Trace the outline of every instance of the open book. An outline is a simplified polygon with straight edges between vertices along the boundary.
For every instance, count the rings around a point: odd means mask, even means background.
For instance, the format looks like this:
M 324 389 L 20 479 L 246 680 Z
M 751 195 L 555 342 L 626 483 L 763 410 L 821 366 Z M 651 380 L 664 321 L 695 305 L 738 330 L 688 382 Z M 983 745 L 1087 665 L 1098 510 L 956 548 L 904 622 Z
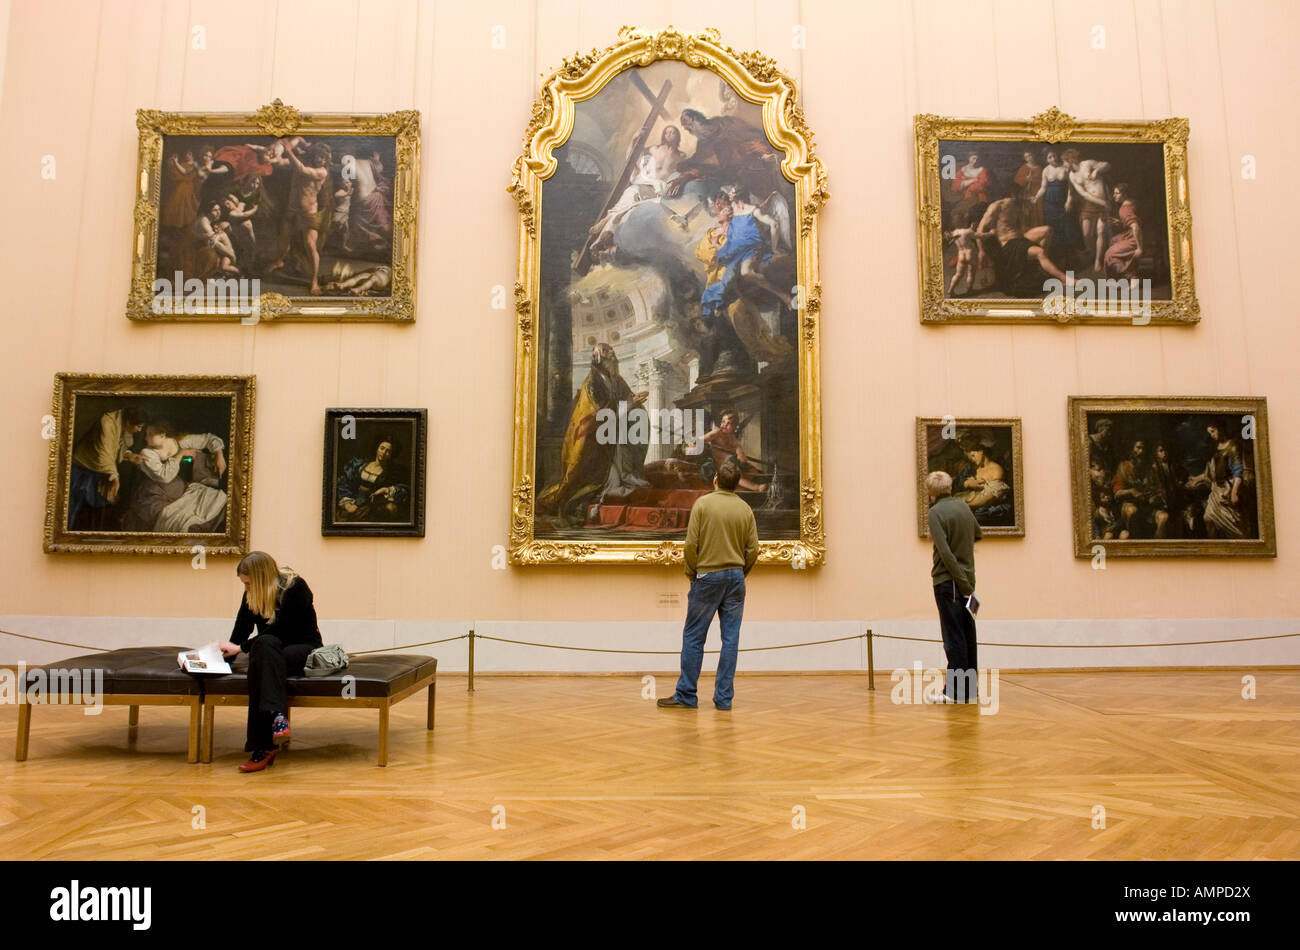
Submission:
M 214 641 L 196 649 L 182 652 L 178 654 L 178 662 L 181 669 L 188 673 L 211 674 L 223 673 L 227 674 L 232 672 L 231 668 L 224 658 L 218 643 Z

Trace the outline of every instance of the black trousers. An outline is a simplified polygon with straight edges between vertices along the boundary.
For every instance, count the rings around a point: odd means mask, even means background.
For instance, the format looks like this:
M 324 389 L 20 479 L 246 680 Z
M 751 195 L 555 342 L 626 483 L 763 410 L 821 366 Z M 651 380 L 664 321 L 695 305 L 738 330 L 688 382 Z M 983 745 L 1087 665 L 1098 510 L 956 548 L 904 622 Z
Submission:
M 287 677 L 303 674 L 307 656 L 321 644 L 299 644 L 283 645 L 280 639 L 272 635 L 260 634 L 249 642 L 248 684 L 249 694 L 246 751 L 251 752 L 273 749 L 272 730 L 274 715 L 287 712 Z
M 954 581 L 948 580 L 933 587 L 940 620 L 942 638 L 947 659 L 945 692 L 949 698 L 959 702 L 975 702 L 978 698 L 976 629 L 975 620 L 966 608 L 965 597 L 961 595 Z

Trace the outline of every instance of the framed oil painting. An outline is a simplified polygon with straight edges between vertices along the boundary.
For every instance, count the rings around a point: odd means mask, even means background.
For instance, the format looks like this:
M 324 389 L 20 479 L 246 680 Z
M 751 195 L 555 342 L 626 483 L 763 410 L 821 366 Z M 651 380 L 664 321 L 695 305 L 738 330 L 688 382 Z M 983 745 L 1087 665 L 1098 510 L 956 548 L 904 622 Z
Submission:
M 242 555 L 248 550 L 255 383 L 253 376 L 180 376 L 57 374 L 55 379 L 43 549 L 48 553 L 181 554 L 191 558 L 197 545 L 208 555 Z
M 818 339 L 817 218 L 828 191 L 797 101 L 795 83 L 767 57 L 724 47 L 716 31 L 647 33 L 625 27 L 615 46 L 574 57 L 544 82 L 510 186 L 520 211 L 515 433 L 510 554 L 513 563 L 679 563 L 691 507 L 709 491 L 719 464 L 734 458 L 743 469 L 738 494 L 754 509 L 761 541 L 760 560 L 812 567 L 823 560 Z
M 1082 122 L 1054 107 L 1028 121 L 958 119 L 926 114 L 916 116 L 921 323 L 966 322 L 970 323 L 1195 324 L 1200 318 L 1194 289 L 1187 161 L 1188 121 L 1179 117 L 1147 122 Z
M 1071 472 L 1076 557 L 1093 557 L 1103 550 L 1107 556 L 1276 556 L 1266 399 L 1259 397 L 1069 397 Z
M 139 151 L 132 280 L 127 312 L 131 319 L 145 321 L 413 321 L 414 313 L 419 153 L 419 113 L 411 110 L 384 114 L 308 114 L 277 101 L 250 114 L 138 112 Z
M 916 422 L 916 445 L 919 537 L 929 538 L 928 515 L 930 504 L 923 480 L 929 472 L 943 470 L 953 477 L 953 494 L 969 504 L 985 536 L 1025 536 L 1025 524 L 1021 420 L 1017 418 L 918 418 Z
M 326 409 L 322 501 L 322 536 L 381 537 L 425 537 L 425 488 L 427 445 L 427 410 L 423 409 Z

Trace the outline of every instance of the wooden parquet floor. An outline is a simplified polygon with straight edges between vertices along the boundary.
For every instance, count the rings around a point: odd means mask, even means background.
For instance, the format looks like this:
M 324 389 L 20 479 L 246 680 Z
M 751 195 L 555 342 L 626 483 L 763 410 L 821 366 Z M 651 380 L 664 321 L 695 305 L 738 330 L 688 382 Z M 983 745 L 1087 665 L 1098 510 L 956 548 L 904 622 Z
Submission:
M 662 710 L 642 697 L 641 676 L 480 676 L 471 695 L 462 676 L 440 676 L 436 732 L 426 733 L 422 697 L 393 709 L 390 766 L 375 767 L 377 716 L 372 712 L 301 709 L 294 711 L 294 744 L 267 773 L 242 775 L 243 711 L 219 711 L 212 765 L 185 763 L 186 715 L 178 709 L 143 708 L 136 739 L 129 741 L 125 707 L 109 707 L 93 718 L 72 707 L 35 709 L 28 762 L 12 761 L 16 708 L 0 706 L 0 859 L 706 858 L 1237 859 L 1300 857 L 1300 671 L 1258 672 L 1256 699 L 1242 699 L 1240 671 L 1004 674 L 996 714 L 981 716 L 975 707 L 893 704 L 887 672 L 868 693 L 866 677 L 849 675 L 740 675 L 734 711 L 713 710 L 710 677 L 701 682 L 701 710 Z M 671 692 L 674 676 L 658 675 L 660 695 Z M 1094 806 L 1105 809 L 1105 828 L 1094 827 Z

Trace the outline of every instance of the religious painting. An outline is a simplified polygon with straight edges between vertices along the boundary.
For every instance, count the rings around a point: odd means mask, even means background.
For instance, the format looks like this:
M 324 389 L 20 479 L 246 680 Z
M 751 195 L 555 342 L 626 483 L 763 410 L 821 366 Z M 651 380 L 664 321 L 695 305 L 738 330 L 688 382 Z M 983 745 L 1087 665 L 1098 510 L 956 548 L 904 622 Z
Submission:
M 764 561 L 814 567 L 823 557 L 819 432 L 817 213 L 826 196 L 825 176 L 799 112 L 793 80 L 760 54 L 740 54 L 721 44 L 717 31 L 645 33 L 625 27 L 614 47 L 569 61 L 546 81 L 510 185 L 521 212 L 514 472 L 510 553 L 514 564 L 561 562 L 679 562 L 692 505 L 713 489 L 718 467 L 731 460 L 741 469 L 737 493 L 755 513 Z
M 255 378 L 251 376 L 178 376 L 59 374 L 55 378 L 53 409 L 46 431 L 51 442 L 43 550 L 49 553 L 178 554 L 186 557 L 245 554 L 248 549 Z
M 921 322 L 1131 324 L 1195 324 L 1200 318 L 1193 282 L 1187 161 L 1188 121 L 1179 117 L 1148 122 L 1084 122 L 1053 108 L 1029 121 L 964 120 L 923 114 L 915 118 L 920 239 Z
M 1071 465 L 1076 556 L 1276 556 L 1266 400 L 1261 397 L 1069 397 Z
M 916 418 L 916 443 L 918 510 L 918 534 L 929 539 L 928 511 L 931 503 L 924 482 L 928 472 L 944 471 L 953 478 L 953 495 L 969 504 L 985 536 L 1025 536 L 1025 525 L 1021 421 L 1017 418 Z
M 138 111 L 139 151 L 133 271 L 127 316 L 142 321 L 234 321 L 250 324 L 266 320 L 413 321 L 419 154 L 419 112 L 362 115 L 306 114 L 276 101 L 253 114 Z
M 427 409 L 326 409 L 322 501 L 322 535 L 364 537 L 425 537 L 425 492 L 427 429 Z

